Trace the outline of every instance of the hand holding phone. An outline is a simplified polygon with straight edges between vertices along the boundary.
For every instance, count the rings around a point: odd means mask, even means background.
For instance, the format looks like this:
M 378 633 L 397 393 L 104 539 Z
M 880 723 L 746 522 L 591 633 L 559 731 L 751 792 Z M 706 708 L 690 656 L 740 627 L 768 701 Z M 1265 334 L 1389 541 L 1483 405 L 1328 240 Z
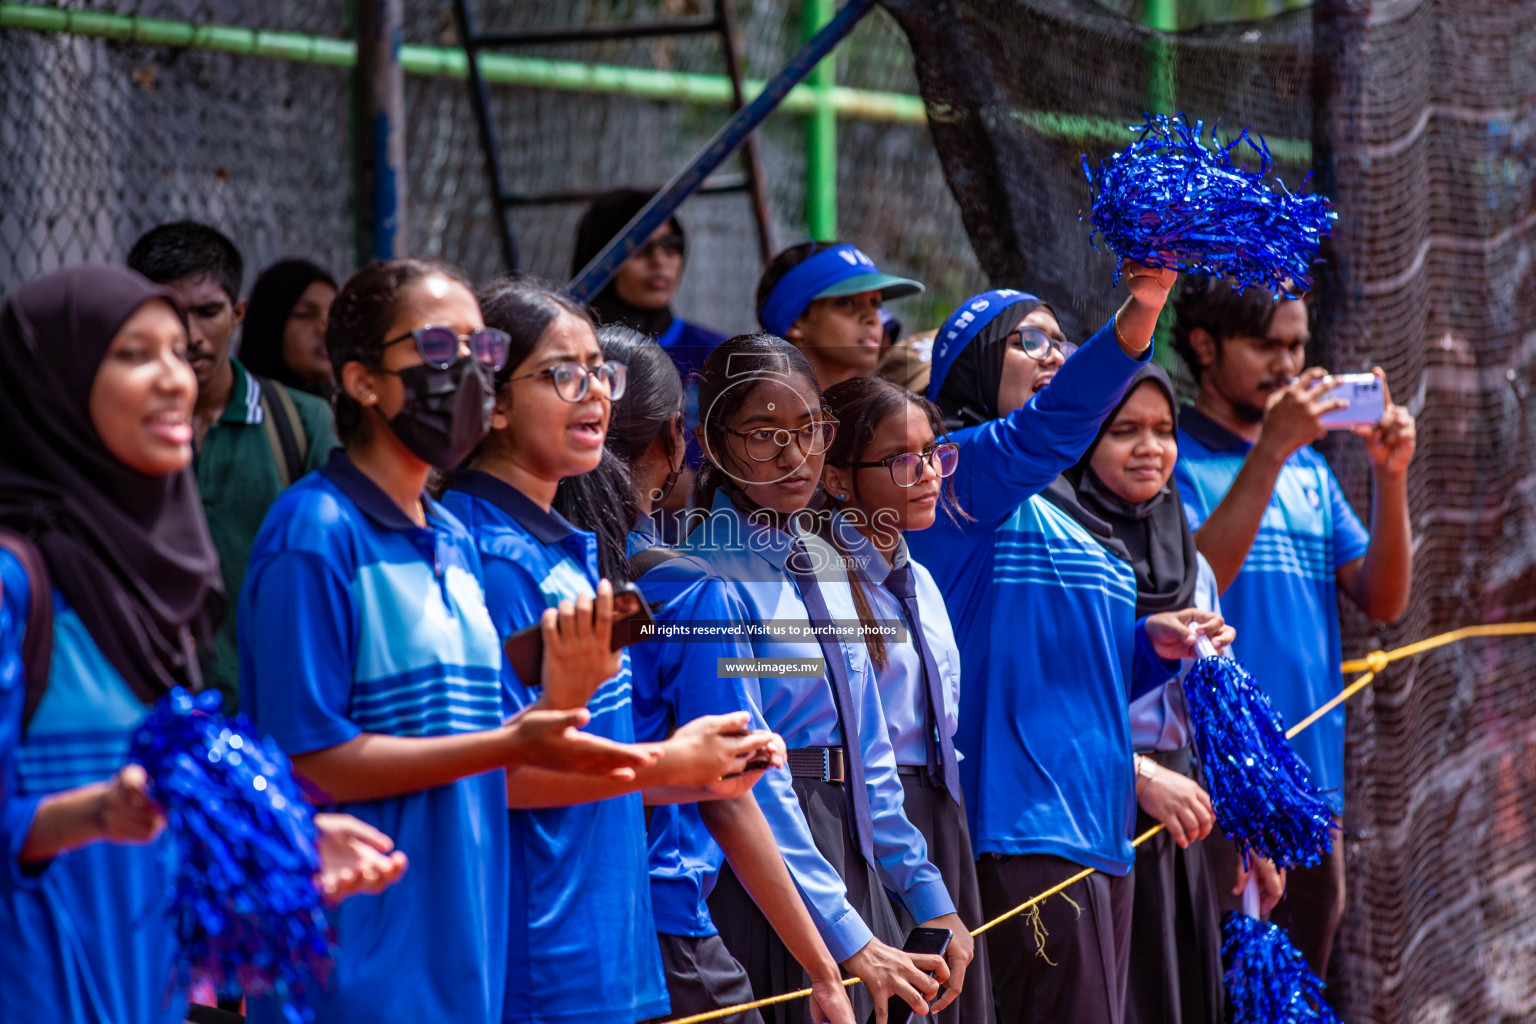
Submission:
M 1386 393 L 1382 380 L 1373 373 L 1352 373 L 1332 376 L 1327 380 L 1333 385 L 1328 397 L 1348 402 L 1346 406 L 1323 414 L 1318 421 L 1329 430 L 1345 429 L 1362 426 L 1373 426 L 1380 422 L 1386 411 Z
M 619 670 L 615 651 L 645 637 L 643 627 L 653 621 L 649 607 L 634 584 L 623 584 L 616 588 L 605 580 L 599 583 L 597 596 L 562 602 L 558 608 L 546 610 L 540 621 L 512 635 L 504 642 L 504 655 L 519 680 L 528 686 L 542 685 L 549 707 L 583 707 L 600 684 Z
M 923 954 L 942 957 L 947 951 L 953 936 L 949 929 L 915 927 L 910 932 L 902 948 L 903 952 Z M 912 1024 L 918 1015 L 903 998 L 893 997 L 888 1001 L 887 1014 L 887 1024 Z M 878 1014 L 872 1012 L 867 1024 L 877 1024 Z M 938 1002 L 944 991 L 941 985 L 939 992 L 931 1002 Z M 935 976 L 929 971 L 930 978 Z

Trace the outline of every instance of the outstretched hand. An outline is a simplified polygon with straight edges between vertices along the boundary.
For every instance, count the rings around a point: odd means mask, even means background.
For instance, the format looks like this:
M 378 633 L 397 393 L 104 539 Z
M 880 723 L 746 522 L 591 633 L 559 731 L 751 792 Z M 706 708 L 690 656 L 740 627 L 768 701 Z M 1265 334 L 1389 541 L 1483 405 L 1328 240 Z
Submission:
M 406 855 L 395 849 L 391 837 L 348 813 L 318 813 L 313 816 L 318 835 L 316 844 L 321 860 L 321 871 L 315 880 L 326 900 L 333 904 L 355 894 L 381 892 L 400 879 L 409 865 Z
M 637 745 L 623 744 L 579 731 L 590 719 L 590 714 L 583 708 L 568 710 L 545 710 L 536 706 L 525 710 L 503 726 L 510 738 L 507 766 L 530 765 L 552 770 L 604 776 L 623 781 L 635 779 L 635 769 L 655 763 L 660 757 L 659 745 Z

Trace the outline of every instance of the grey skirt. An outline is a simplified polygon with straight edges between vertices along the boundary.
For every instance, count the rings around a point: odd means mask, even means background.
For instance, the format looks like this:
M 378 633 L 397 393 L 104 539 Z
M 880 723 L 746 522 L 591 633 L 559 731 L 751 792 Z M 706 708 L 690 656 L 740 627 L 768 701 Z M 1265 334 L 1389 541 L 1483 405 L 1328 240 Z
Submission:
M 812 836 L 819 850 L 844 880 L 848 901 L 879 939 L 899 948 L 905 937 L 873 865 L 868 863 L 852 840 L 847 825 L 847 800 L 842 784 L 797 778 L 792 782 Z M 808 987 L 808 974 L 789 952 L 727 864 L 709 898 L 710 913 L 728 949 L 746 971 L 757 999 Z M 760 1009 L 765 1024 L 811 1024 L 808 1000 L 801 999 Z M 862 985 L 849 988 L 856 1022 L 868 1020 L 873 1005 Z

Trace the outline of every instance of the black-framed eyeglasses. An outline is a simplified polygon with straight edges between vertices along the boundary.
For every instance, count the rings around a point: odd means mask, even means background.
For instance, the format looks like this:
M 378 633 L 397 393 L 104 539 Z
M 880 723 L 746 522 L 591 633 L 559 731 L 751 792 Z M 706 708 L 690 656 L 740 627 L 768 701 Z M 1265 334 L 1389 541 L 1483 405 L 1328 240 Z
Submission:
M 832 443 L 839 421 L 830 417 L 822 417 L 797 428 L 758 428 L 744 432 L 722 427 L 726 433 L 743 439 L 746 453 L 753 461 L 766 462 L 774 460 L 793 441 L 804 455 L 812 456 L 824 454 Z
M 875 462 L 856 462 L 852 464 L 855 468 L 865 468 L 888 467 L 894 485 L 905 488 L 913 486 L 922 479 L 925 464 L 932 466 L 939 478 L 947 478 L 955 472 L 959 459 L 959 445 L 952 442 L 944 442 L 927 446 L 922 452 L 906 452 L 895 454 Z
M 1021 327 L 1004 337 L 1005 343 L 1020 348 L 1024 354 L 1038 362 L 1045 362 L 1053 349 L 1061 352 L 1064 359 L 1071 356 L 1079 347 L 1075 344 L 1055 339 L 1039 328 L 1033 327 Z
M 671 234 L 655 239 L 649 240 L 638 247 L 634 253 L 634 257 L 650 257 L 655 251 L 667 256 L 683 258 L 686 252 L 686 245 L 684 237 L 678 234 Z
M 510 336 L 500 329 L 486 327 L 477 329 L 466 335 L 461 335 L 448 326 L 427 325 L 415 329 L 383 343 L 381 350 L 413 338 L 423 363 L 438 369 L 445 369 L 458 359 L 461 343 L 467 343 L 472 357 L 493 370 L 500 370 L 505 364 L 509 354 Z
M 610 400 L 616 401 L 624 396 L 627 384 L 627 364 L 615 361 L 606 361 L 594 367 L 589 367 L 577 361 L 564 361 L 548 368 L 518 377 L 509 378 L 508 383 L 516 381 L 545 376 L 549 377 L 559 398 L 573 404 L 583 401 L 589 393 L 591 379 L 596 378 L 603 382 L 609 393 Z

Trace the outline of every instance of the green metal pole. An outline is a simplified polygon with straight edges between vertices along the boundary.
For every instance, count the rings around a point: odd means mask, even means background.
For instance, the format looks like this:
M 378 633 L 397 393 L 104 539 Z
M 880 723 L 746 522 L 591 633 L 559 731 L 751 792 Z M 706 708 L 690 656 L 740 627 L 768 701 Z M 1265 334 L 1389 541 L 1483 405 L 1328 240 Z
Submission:
M 1156 113 L 1172 114 L 1176 112 L 1177 96 L 1176 84 L 1177 56 L 1171 41 L 1154 34 L 1148 41 L 1149 68 L 1147 97 L 1149 110 Z M 1146 0 L 1144 15 L 1146 26 L 1158 32 L 1176 33 L 1178 27 L 1178 0 Z
M 805 203 L 807 226 L 811 238 L 818 241 L 831 241 L 837 238 L 837 114 L 830 94 L 835 86 L 835 53 L 825 58 L 811 73 L 808 83 L 814 96 L 814 105 L 808 118 L 806 140 L 806 190 Z M 807 40 L 832 18 L 834 7 L 833 0 L 801 0 L 804 36 Z

